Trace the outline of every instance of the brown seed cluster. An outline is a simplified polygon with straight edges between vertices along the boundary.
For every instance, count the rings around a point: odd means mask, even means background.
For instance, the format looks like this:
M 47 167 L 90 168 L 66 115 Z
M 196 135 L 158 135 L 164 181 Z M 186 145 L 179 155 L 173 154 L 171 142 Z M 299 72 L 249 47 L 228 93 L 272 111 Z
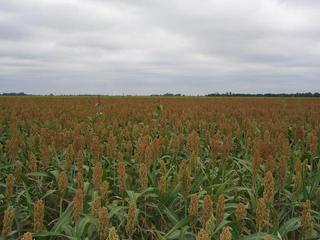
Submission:
M 198 213 L 199 198 L 197 194 L 192 194 L 190 197 L 190 201 L 188 211 L 189 216 L 193 217 L 197 215 Z
M 185 195 L 187 195 L 190 191 L 192 181 L 191 177 L 191 173 L 190 168 L 185 160 L 184 160 L 180 162 L 179 168 L 178 179 L 181 185 L 181 193 Z
M 109 184 L 107 180 L 104 180 L 101 185 L 100 190 L 101 196 L 104 201 L 107 202 L 108 200 Z
M 66 151 L 64 158 L 64 168 L 66 172 L 69 172 L 71 167 L 73 163 L 74 153 L 73 145 L 71 144 L 69 144 Z
M 220 195 L 218 199 L 218 201 L 216 209 L 216 219 L 217 223 L 221 223 L 223 221 L 224 217 L 224 204 L 225 198 L 224 200 L 224 195 Z
M 61 197 L 63 197 L 67 189 L 68 183 L 68 178 L 65 172 L 64 171 L 60 172 L 60 173 L 58 177 L 58 190 Z
M 98 196 L 99 197 L 95 197 L 92 203 L 91 208 L 91 214 L 96 217 L 98 217 L 100 208 L 101 208 L 101 198 Z
M 264 240 L 272 240 L 271 236 L 270 235 L 266 235 L 264 238 Z
M 245 205 L 243 203 L 239 203 L 237 206 L 236 211 L 236 216 L 238 227 L 240 231 L 243 231 L 244 223 L 245 219 L 247 215 L 247 211 Z
M 4 211 L 3 223 L 2 234 L 2 236 L 6 237 L 10 232 L 11 232 L 13 220 L 14 219 L 15 211 L 13 207 L 11 206 Z
M 115 228 L 116 227 L 111 227 L 109 230 L 109 232 L 107 240 L 119 240 L 119 237 Z
M 36 157 L 32 152 L 29 156 L 28 165 L 31 172 L 36 172 L 37 170 L 37 161 Z
M 204 224 L 206 224 L 208 220 L 209 220 L 212 215 L 213 204 L 212 199 L 210 195 L 205 195 L 204 199 L 203 208 L 203 220 Z
M 42 230 L 44 227 L 44 208 L 45 204 L 43 200 L 37 200 L 34 204 L 34 216 L 33 227 L 35 232 Z
M 32 233 L 28 232 L 27 232 L 25 233 L 24 233 L 21 239 L 22 240 L 32 240 Z
M 267 204 L 271 204 L 273 203 L 274 195 L 274 179 L 271 171 L 268 171 L 265 176 L 264 179 L 264 188 L 263 197 L 266 203 Z
M 73 203 L 73 218 L 76 223 L 80 218 L 80 216 L 83 210 L 83 208 L 84 194 L 82 189 L 77 189 L 74 196 Z
M 136 203 L 132 202 L 133 203 L 130 203 L 127 216 L 127 223 L 125 227 L 126 231 L 126 232 L 130 237 L 133 233 L 135 228 L 136 214 Z
M 103 207 L 99 209 L 98 217 L 99 227 L 99 234 L 100 240 L 102 240 L 106 239 L 107 235 L 107 226 L 109 221 L 108 216 L 108 209 L 105 207 Z
M 77 186 L 78 189 L 82 189 L 83 191 L 84 187 L 84 178 L 82 172 L 78 171 L 80 172 L 77 172 L 76 178 Z
M 223 227 L 222 231 L 220 235 L 220 240 L 232 240 L 232 234 L 229 227 Z
M 139 169 L 139 178 L 140 184 L 142 189 L 146 189 L 148 186 L 148 169 L 145 163 L 141 163 Z
M 117 167 L 118 183 L 120 191 L 122 191 L 122 192 L 126 190 L 126 176 L 125 163 L 124 161 L 120 159 L 118 162 Z
M 257 200 L 256 215 L 256 225 L 257 229 L 261 230 L 266 225 L 267 219 L 267 209 L 266 205 L 265 200 L 264 198 L 260 198 Z
M 203 229 L 201 229 L 198 233 L 196 237 L 196 240 L 209 240 L 211 239 L 207 232 Z
M 300 218 L 301 225 L 302 231 L 303 236 L 306 238 L 311 233 L 312 229 L 312 222 L 311 209 L 311 204 L 310 200 L 307 200 L 307 201 L 301 204 L 302 210 L 302 212 Z
M 160 176 L 159 183 L 159 189 L 161 193 L 165 193 L 167 189 L 167 184 L 166 177 L 164 176 Z
M 98 191 L 100 188 L 100 187 L 102 180 L 102 164 L 101 162 L 97 162 L 93 169 L 92 181 L 94 190 Z
M 9 174 L 6 179 L 6 190 L 5 195 L 8 199 L 9 198 L 11 197 L 13 193 L 14 185 L 15 178 L 13 174 Z

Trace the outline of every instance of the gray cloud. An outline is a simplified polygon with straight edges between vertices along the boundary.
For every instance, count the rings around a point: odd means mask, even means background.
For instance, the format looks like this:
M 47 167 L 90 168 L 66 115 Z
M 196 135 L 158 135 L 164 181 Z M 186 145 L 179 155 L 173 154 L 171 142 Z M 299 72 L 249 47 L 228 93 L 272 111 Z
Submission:
M 244 1 L 230 0 L 225 1 L 209 0 L 198 1 L 184 0 L 176 0 L 168 2 L 157 0 L 152 1 L 144 0 L 131 1 L 127 0 L 60 0 L 52 1 L 32 0 L 28 1 L 16 0 L 6 1 L 0 0 L 0 91 L 23 91 L 31 93 L 64 93 L 145 94 L 171 92 L 180 92 L 188 94 L 204 94 L 217 91 L 250 92 L 279 92 L 320 91 L 320 30 L 319 1 L 311 0 L 248 0 Z

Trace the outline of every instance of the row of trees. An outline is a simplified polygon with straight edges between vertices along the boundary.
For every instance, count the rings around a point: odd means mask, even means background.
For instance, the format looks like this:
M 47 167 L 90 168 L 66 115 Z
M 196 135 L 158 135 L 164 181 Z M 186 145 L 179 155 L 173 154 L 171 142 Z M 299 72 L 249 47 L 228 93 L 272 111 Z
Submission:
M 320 97 L 320 93 L 318 92 L 310 93 L 312 92 L 298 93 L 265 93 L 261 94 L 241 93 L 234 93 L 230 92 L 222 93 L 217 92 L 215 93 L 211 93 L 204 96 L 208 96 L 210 97 L 221 96 L 237 96 L 242 97 L 240 96 L 247 97 Z M 167 97 L 175 97 L 186 96 L 183 94 L 166 93 L 164 94 L 152 94 L 149 96 L 156 97 L 162 96 Z M 23 92 L 11 92 L 9 93 L 4 93 L 0 94 L 0 96 L 28 96 L 33 94 L 27 94 Z M 64 95 L 57 95 L 51 94 L 49 95 L 43 95 L 46 96 L 98 96 L 94 94 L 84 94 Z M 103 96 L 109 96 L 107 95 L 100 95 Z M 132 96 L 130 95 L 125 95 L 128 96 Z M 200 96 L 202 95 L 197 95 Z

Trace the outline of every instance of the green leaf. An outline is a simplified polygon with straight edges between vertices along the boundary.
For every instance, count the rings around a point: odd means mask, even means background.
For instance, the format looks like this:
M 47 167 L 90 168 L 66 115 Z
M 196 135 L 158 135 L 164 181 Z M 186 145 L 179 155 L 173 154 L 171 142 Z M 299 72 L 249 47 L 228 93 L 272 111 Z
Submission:
M 46 177 L 50 176 L 46 173 L 40 172 L 33 172 L 25 174 L 26 176 L 41 177 Z
M 189 220 L 188 218 L 185 218 L 181 220 L 172 228 L 171 229 L 164 237 L 165 239 L 170 238 L 170 239 L 174 238 L 174 236 L 180 235 L 180 233 L 179 229 L 188 224 Z
M 79 238 L 83 237 L 83 235 L 86 229 L 88 224 L 92 224 L 96 226 L 97 228 L 98 222 L 97 224 L 97 219 L 92 216 L 88 215 L 87 215 L 80 219 L 80 220 L 77 224 L 76 228 L 77 232 L 76 234 Z
M 275 240 L 279 240 L 279 238 L 273 235 L 265 233 L 256 233 L 258 234 L 254 234 L 242 237 L 242 238 L 239 239 L 242 240 L 260 240 L 264 239 L 265 236 L 270 236 L 271 238 L 271 239 Z
M 278 231 L 279 231 L 280 235 L 283 237 L 287 236 L 288 233 L 293 231 L 299 228 L 301 225 L 298 217 L 294 218 L 292 218 L 285 222 L 286 223 L 281 224 L 281 226 Z
M 69 204 L 69 205 L 65 211 L 59 219 L 52 228 L 51 231 L 51 232 L 55 233 L 59 233 L 59 232 L 63 225 L 66 225 L 70 223 L 71 222 L 71 218 L 72 208 L 73 204 Z

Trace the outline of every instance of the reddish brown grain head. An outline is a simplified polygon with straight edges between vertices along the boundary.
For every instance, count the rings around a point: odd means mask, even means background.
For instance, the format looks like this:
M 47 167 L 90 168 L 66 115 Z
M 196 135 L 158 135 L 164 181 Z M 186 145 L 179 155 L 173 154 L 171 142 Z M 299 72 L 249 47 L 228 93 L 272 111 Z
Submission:
M 224 200 L 224 195 L 220 195 L 218 199 L 218 201 L 216 209 L 216 219 L 217 223 L 221 223 L 223 221 L 224 217 L 224 204 L 225 198 Z
M 136 214 L 136 203 L 132 202 L 133 203 L 130 203 L 127 216 L 127 223 L 125 227 L 126 231 L 126 232 L 130 237 L 133 233 L 135 228 Z
M 45 205 L 43 200 L 37 200 L 34 204 L 34 219 L 33 223 L 34 231 L 36 232 L 42 230 L 44 227 L 44 207 Z
M 11 206 L 4 211 L 3 224 L 2 232 L 2 236 L 6 237 L 11 231 L 12 227 L 13 219 L 14 221 L 15 212 L 14 208 Z

